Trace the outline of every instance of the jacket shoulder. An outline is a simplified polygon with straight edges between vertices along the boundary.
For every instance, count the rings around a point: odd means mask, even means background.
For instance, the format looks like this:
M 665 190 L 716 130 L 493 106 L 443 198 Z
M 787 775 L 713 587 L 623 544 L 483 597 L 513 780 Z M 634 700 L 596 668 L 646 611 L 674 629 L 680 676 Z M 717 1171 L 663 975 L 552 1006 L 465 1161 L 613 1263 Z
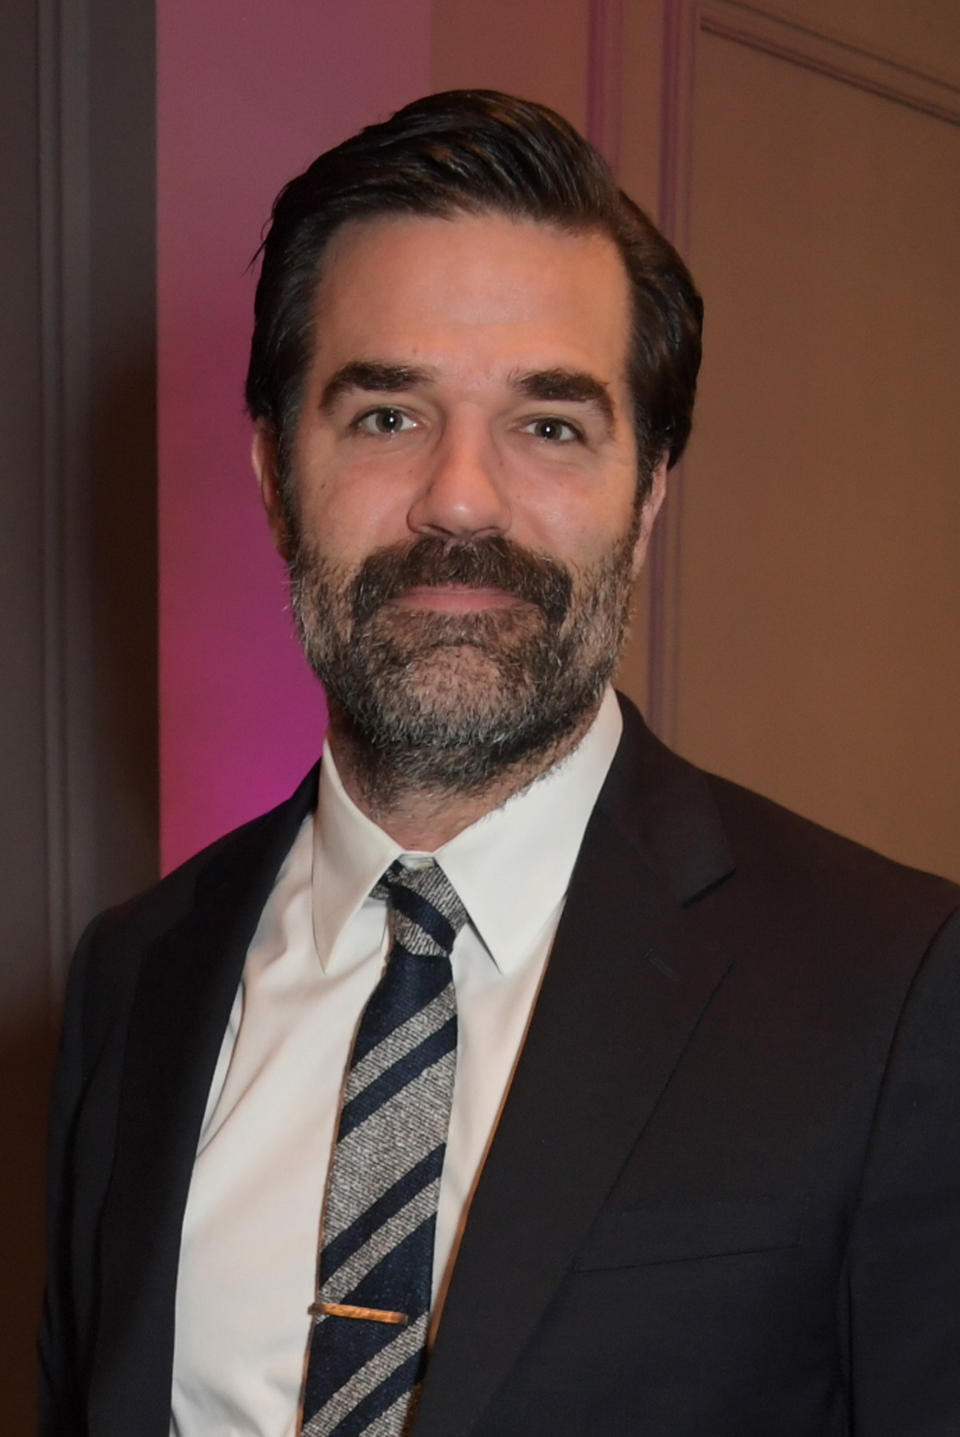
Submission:
M 199 904 L 220 899 L 230 905 L 232 893 L 246 904 L 262 906 L 301 824 L 315 806 L 318 768 L 313 768 L 289 799 L 215 840 L 144 891 L 94 917 L 80 939 L 72 965 L 66 1008 L 77 1000 L 78 990 L 84 991 L 87 1011 L 100 992 L 114 1011 L 134 982 L 140 954 L 190 916 Z
M 656 868 L 698 876 L 688 852 L 711 850 L 711 863 L 699 865 L 707 880 L 698 888 L 688 881 L 685 892 L 690 898 L 723 887 L 726 903 L 737 899 L 771 923 L 776 912 L 809 933 L 819 920 L 848 936 L 890 928 L 932 932 L 960 905 L 960 886 L 948 879 L 910 867 L 885 856 L 727 778 L 710 773 L 674 753 L 648 731 L 634 707 L 621 699 L 624 715 L 622 759 L 611 772 L 614 792 L 608 800 L 621 816 L 621 829 L 641 833 L 643 846 Z
M 949 879 L 910 866 L 882 854 L 737 783 L 714 774 L 705 773 L 705 778 L 738 859 L 771 870 L 789 871 L 795 879 L 824 883 L 832 876 L 851 896 L 866 889 L 874 899 L 885 890 L 938 898 L 956 907 L 960 902 L 960 887 Z
M 889 980 L 899 992 L 934 952 L 960 963 L 958 916 L 960 912 L 960 887 L 951 880 L 904 865 L 722 777 L 705 777 L 736 859 L 727 898 L 756 934 L 779 934 L 777 946 L 784 956 L 802 951 L 814 969 L 844 974 L 844 980 L 855 983 L 858 974 L 869 990 Z

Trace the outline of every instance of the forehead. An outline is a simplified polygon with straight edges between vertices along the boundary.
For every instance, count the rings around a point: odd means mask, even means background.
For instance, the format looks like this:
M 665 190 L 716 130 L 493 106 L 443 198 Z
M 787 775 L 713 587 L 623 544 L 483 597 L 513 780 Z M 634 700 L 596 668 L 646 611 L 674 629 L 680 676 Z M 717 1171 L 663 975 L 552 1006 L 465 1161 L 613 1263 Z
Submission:
M 393 216 L 346 224 L 334 234 L 324 255 L 316 298 L 315 369 L 326 372 L 356 358 L 416 358 L 489 372 L 506 369 L 566 365 L 592 371 L 611 384 L 623 380 L 630 323 L 630 292 L 625 268 L 615 244 L 599 232 L 574 233 L 549 225 L 492 214 L 450 217 Z

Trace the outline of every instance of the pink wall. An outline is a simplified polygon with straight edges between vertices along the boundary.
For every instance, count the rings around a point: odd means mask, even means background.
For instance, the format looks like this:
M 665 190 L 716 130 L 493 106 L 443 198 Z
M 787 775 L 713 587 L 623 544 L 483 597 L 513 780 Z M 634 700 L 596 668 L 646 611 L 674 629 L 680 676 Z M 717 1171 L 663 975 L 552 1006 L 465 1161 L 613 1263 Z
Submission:
M 261 0 L 158 0 L 158 227 L 161 850 L 165 870 L 214 837 L 285 796 L 319 752 L 324 718 L 322 695 L 302 663 L 285 608 L 283 573 L 271 550 L 249 466 L 249 427 L 242 412 L 242 386 L 251 321 L 254 277 L 245 271 L 276 190 L 317 152 L 430 88 L 431 0 L 288 0 L 270 5 Z

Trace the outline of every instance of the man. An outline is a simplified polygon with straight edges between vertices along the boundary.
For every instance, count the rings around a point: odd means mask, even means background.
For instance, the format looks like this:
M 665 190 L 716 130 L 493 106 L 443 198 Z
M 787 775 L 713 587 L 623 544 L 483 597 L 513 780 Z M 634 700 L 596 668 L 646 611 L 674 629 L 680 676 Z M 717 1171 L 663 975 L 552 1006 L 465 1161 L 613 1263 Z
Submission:
M 86 933 L 73 970 L 52 1122 L 50 1280 L 41 1344 L 46 1434 L 99 1437 L 412 1432 L 418 1437 L 643 1434 L 652 1437 L 946 1437 L 960 1430 L 960 1091 L 955 1054 L 960 998 L 960 894 L 948 883 L 899 868 L 669 754 L 607 687 L 667 475 L 687 439 L 699 356 L 700 302 L 682 262 L 566 123 L 542 108 L 493 94 L 466 92 L 424 99 L 320 158 L 279 196 L 264 249 L 247 394 L 254 425 L 253 460 L 275 542 L 289 564 L 294 613 L 306 656 L 327 688 L 331 721 L 320 767 L 285 805 L 226 838 Z

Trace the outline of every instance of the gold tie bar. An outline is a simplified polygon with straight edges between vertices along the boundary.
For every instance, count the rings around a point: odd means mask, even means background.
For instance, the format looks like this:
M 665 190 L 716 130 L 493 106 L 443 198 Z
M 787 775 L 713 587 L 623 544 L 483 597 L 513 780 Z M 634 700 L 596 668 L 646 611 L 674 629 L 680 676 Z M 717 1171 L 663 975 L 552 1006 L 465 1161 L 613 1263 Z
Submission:
M 407 1315 L 401 1312 L 371 1308 L 360 1306 L 317 1301 L 308 1308 L 309 1314 L 316 1317 L 324 1315 L 356 1319 L 363 1319 L 393 1325 L 405 1325 L 409 1322 Z

